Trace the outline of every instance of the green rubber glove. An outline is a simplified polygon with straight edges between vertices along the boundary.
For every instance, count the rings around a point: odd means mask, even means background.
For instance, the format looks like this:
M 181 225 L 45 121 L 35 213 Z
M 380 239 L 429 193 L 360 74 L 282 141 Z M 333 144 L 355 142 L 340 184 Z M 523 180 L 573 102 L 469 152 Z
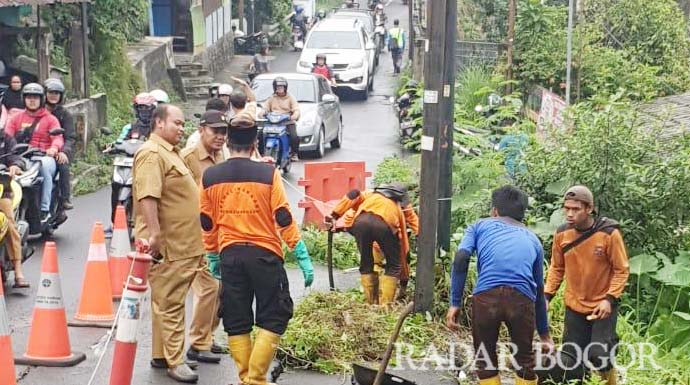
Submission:
M 208 269 L 212 276 L 217 279 L 221 281 L 220 264 L 220 257 L 218 253 L 206 253 L 205 257 L 207 261 L 208 265 Z
M 305 287 L 309 287 L 312 285 L 314 278 L 314 271 L 311 259 L 308 252 L 306 245 L 302 239 L 297 244 L 293 252 L 298 262 L 298 264 L 303 273 L 305 283 Z

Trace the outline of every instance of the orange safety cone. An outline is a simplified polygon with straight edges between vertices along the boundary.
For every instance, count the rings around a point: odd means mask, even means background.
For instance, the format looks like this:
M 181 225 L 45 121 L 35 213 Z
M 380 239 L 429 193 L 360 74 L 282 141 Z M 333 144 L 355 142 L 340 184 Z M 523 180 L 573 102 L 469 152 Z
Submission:
M 4 291 L 3 289 L 4 283 L 0 278 L 0 383 L 10 385 L 16 385 L 16 375 L 10 333 L 9 320 L 7 315 L 6 306 L 4 299 Z
M 93 228 L 91 243 L 89 249 L 80 301 L 73 321 L 68 324 L 72 326 L 107 327 L 108 328 L 112 327 L 115 317 L 113 310 L 112 293 L 112 287 L 110 281 L 110 275 L 103 226 L 101 222 L 96 222 Z
M 109 267 L 113 298 L 117 299 L 121 298 L 123 291 L 123 285 L 130 271 L 131 261 L 127 258 L 128 254 L 132 252 L 130 242 L 129 231 L 128 233 L 126 213 L 123 205 L 117 205 L 113 227 L 113 235 L 111 240 L 109 256 Z
M 43 255 L 40 284 L 38 288 L 28 343 L 27 351 L 23 356 L 15 359 L 15 364 L 38 366 L 66 367 L 73 366 L 86 359 L 85 354 L 71 351 L 66 319 L 66 315 L 63 303 L 57 256 L 56 246 L 54 242 L 46 242 Z

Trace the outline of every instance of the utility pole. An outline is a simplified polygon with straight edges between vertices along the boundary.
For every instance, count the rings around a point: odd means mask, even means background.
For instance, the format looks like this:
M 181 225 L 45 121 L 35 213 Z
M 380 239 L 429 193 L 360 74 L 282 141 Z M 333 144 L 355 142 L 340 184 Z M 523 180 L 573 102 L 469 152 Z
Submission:
M 418 258 L 416 274 L 415 310 L 419 312 L 431 309 L 433 302 L 436 258 L 439 251 L 438 243 L 439 185 L 439 181 L 442 174 L 441 166 L 446 161 L 442 159 L 444 148 L 452 147 L 452 140 L 446 133 L 452 132 L 453 118 L 453 92 L 455 72 L 454 60 L 455 42 L 455 32 L 448 32 L 456 26 L 456 0 L 434 0 L 427 2 L 428 17 L 427 30 L 427 40 L 425 46 L 425 63 L 424 120 L 424 129 L 421 146 L 422 150 L 420 213 L 420 233 L 418 247 Z
M 416 0 L 408 0 L 408 8 L 409 30 L 408 34 L 409 38 L 409 47 L 408 52 L 410 63 L 414 60 L 414 54 L 416 35 L 415 31 L 414 12 L 414 4 Z
M 574 0 L 569 0 L 568 20 L 567 39 L 567 43 L 566 84 L 565 98 L 566 100 L 566 106 L 570 106 L 571 98 L 572 57 L 572 45 L 573 29 L 574 7 Z
M 515 28 L 517 8 L 517 0 L 509 0 L 507 41 L 508 45 L 507 60 L 507 80 L 509 81 L 513 80 L 514 50 Z M 508 83 L 506 90 L 508 94 L 512 93 L 512 84 Z

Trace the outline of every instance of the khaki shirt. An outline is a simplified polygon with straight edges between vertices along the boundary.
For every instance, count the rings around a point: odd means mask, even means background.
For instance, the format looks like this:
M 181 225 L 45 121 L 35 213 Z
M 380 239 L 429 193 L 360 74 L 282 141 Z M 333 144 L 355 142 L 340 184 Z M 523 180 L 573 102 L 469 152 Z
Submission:
M 223 151 L 218 151 L 213 155 L 208 152 L 201 142 L 199 142 L 193 147 L 182 150 L 181 154 L 193 177 L 198 186 L 201 182 L 204 171 L 212 166 L 222 162 L 225 158 Z
M 133 169 L 133 189 L 136 237 L 146 239 L 150 236 L 144 220 L 140 201 L 145 198 L 155 198 L 158 202 L 158 219 L 160 223 L 162 243 L 160 253 L 167 261 L 173 261 L 197 257 L 204 254 L 204 249 L 200 232 L 199 195 L 198 187 L 177 148 L 159 136 L 152 133 L 149 139 L 135 154 Z

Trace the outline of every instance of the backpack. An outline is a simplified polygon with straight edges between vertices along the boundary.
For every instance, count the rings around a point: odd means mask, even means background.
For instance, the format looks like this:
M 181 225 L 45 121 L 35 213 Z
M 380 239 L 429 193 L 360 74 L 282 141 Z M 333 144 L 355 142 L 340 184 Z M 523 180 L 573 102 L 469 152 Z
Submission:
M 402 30 L 398 29 L 394 31 L 395 35 L 391 33 L 389 45 L 389 50 L 392 51 L 397 51 L 401 49 L 398 38 L 399 40 L 401 33 L 401 31 Z

